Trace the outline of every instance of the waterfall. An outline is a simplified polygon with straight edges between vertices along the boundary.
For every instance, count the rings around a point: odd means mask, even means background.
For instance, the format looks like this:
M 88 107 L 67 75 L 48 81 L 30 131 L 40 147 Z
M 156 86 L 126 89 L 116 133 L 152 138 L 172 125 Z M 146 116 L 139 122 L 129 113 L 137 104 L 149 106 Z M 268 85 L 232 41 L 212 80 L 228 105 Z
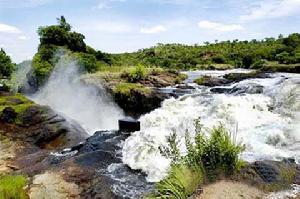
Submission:
M 104 88 L 87 85 L 80 80 L 80 76 L 82 73 L 79 66 L 76 61 L 71 59 L 66 56 L 62 56 L 56 65 L 50 77 L 45 85 L 35 94 L 31 98 L 37 103 L 43 105 L 47 105 L 63 115 L 78 122 L 88 133 L 92 134 L 98 130 L 103 130 L 118 129 L 118 119 L 123 118 L 123 112 L 113 101 Z

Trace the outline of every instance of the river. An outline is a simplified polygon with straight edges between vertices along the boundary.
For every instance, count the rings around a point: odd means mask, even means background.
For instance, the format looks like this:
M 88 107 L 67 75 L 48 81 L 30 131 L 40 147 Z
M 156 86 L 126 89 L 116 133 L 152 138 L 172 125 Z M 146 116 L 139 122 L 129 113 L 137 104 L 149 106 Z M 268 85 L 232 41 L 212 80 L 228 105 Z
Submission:
M 227 89 L 227 93 L 218 93 L 212 92 L 213 88 L 198 86 L 192 82 L 197 77 L 204 75 L 221 76 L 227 73 L 236 72 L 250 72 L 250 71 L 236 69 L 238 70 L 220 71 L 199 71 L 187 72 L 189 77 L 186 83 L 195 88 L 190 93 L 182 96 L 177 99 L 173 98 L 165 100 L 161 107 L 143 116 L 139 119 L 141 123 L 141 131 L 135 132 L 125 141 L 122 152 L 123 156 L 123 162 L 131 167 L 132 169 L 141 170 L 147 174 L 147 180 L 153 182 L 159 181 L 166 176 L 170 164 L 170 160 L 160 154 L 159 147 L 167 144 L 166 138 L 175 132 L 181 143 L 181 151 L 184 155 L 185 149 L 183 142 L 186 129 L 193 135 L 194 133 L 194 120 L 200 118 L 201 123 L 206 127 L 210 128 L 221 123 L 229 130 L 236 135 L 237 142 L 241 142 L 246 146 L 246 150 L 240 155 L 242 159 L 250 162 L 265 159 L 279 160 L 285 157 L 292 157 L 299 161 L 300 153 L 300 74 L 290 74 L 278 73 L 270 74 L 271 78 L 259 79 L 248 79 L 222 88 Z

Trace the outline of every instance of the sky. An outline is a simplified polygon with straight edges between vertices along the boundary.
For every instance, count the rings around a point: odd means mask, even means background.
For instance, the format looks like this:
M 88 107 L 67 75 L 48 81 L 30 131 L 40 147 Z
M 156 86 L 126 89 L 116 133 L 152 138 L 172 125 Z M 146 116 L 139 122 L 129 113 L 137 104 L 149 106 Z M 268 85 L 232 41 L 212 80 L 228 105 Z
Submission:
M 56 18 L 63 14 L 74 30 L 85 35 L 87 44 L 98 50 L 111 53 L 130 52 L 153 46 L 159 43 L 201 44 L 206 41 L 217 41 L 237 39 L 241 40 L 260 39 L 267 37 L 276 37 L 280 34 L 286 35 L 296 32 L 300 32 L 300 0 L 0 0 L 0 48 L 4 49 L 16 63 L 32 58 L 36 51 L 39 43 L 37 32 L 37 27 L 56 24 Z

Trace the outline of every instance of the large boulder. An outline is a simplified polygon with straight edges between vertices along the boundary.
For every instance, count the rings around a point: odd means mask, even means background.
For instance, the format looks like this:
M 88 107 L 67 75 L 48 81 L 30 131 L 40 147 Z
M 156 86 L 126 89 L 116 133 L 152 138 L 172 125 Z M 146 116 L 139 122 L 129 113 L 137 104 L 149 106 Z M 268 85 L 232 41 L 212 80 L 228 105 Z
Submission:
M 292 184 L 299 184 L 300 174 L 300 167 L 293 161 L 287 159 L 282 161 L 271 161 L 267 160 L 263 161 L 257 161 L 253 163 L 248 164 L 242 169 L 240 173 L 240 177 L 244 180 L 248 181 L 250 183 L 255 185 L 268 191 L 275 191 L 287 188 Z
M 56 149 L 70 147 L 84 140 L 88 135 L 80 125 L 74 121 L 66 119 L 47 106 L 40 106 L 27 99 L 19 94 L 15 95 L 11 94 L 4 95 L 0 96 L 2 103 L 3 110 L 0 113 L 0 124 L 1 134 L 13 139 L 17 139 L 38 147 L 50 149 Z

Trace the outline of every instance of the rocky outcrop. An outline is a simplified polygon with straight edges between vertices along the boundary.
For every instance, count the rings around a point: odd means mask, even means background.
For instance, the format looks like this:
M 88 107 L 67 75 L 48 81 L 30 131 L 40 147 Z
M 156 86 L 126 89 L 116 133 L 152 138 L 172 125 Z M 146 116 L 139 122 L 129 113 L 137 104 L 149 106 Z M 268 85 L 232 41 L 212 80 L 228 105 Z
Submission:
M 84 140 L 87 136 L 86 132 L 75 121 L 67 120 L 52 110 L 50 107 L 37 105 L 19 94 L 17 95 L 7 93 L 0 96 L 2 103 L 2 110 L 0 114 L 0 129 L 3 131 L 0 133 L 14 140 L 19 140 L 41 148 L 52 149 L 64 148 L 72 146 Z
M 211 87 L 221 86 L 226 85 L 244 80 L 252 78 L 269 78 L 270 76 L 269 74 L 259 71 L 252 71 L 254 72 L 246 73 L 232 73 L 226 74 L 223 76 L 222 77 L 206 76 L 199 77 L 198 79 L 194 80 L 194 83 L 196 83 L 199 85 Z
M 215 87 L 210 89 L 211 92 L 218 93 L 232 94 L 236 95 L 243 94 L 258 94 L 263 92 L 264 87 L 261 85 L 254 83 L 247 83 L 249 84 L 241 85 L 236 85 L 231 88 L 225 87 Z
M 127 138 L 128 134 L 125 134 L 119 131 L 99 131 L 89 138 L 83 143 L 76 145 L 68 150 L 64 150 L 52 153 L 46 150 L 41 150 L 18 158 L 15 162 L 15 166 L 21 173 L 25 174 L 33 179 L 33 183 L 30 187 L 30 196 L 38 197 L 43 196 L 53 196 L 71 198 L 97 198 L 101 199 L 122 198 L 126 198 L 126 195 L 132 198 L 138 198 L 148 190 L 152 189 L 153 185 L 146 182 L 145 176 L 130 170 L 127 166 L 123 165 L 119 152 L 121 148 L 120 143 Z M 121 166 L 115 170 L 110 168 L 115 165 Z M 74 186 L 78 192 L 73 192 Z M 125 178 L 127 181 L 120 181 Z
M 187 76 L 176 71 L 161 71 L 157 72 L 153 71 L 146 76 L 142 79 L 134 83 L 129 83 L 127 79 L 123 77 L 121 73 L 109 73 L 101 72 L 93 74 L 83 76 L 82 81 L 87 84 L 95 86 L 101 90 L 106 89 L 110 93 L 114 100 L 125 112 L 129 116 L 137 118 L 141 115 L 149 112 L 159 107 L 160 107 L 162 101 L 163 101 L 171 96 L 173 96 L 168 93 L 161 92 L 159 88 L 163 88 L 169 86 L 173 86 L 182 82 L 187 78 Z M 117 87 L 122 87 L 126 84 L 126 92 L 118 92 L 121 90 Z
M 139 89 L 131 88 L 130 88 L 129 92 L 119 92 L 115 90 L 113 92 L 113 96 L 115 101 L 127 114 L 128 115 L 136 118 L 143 114 L 147 113 L 161 106 L 162 101 L 168 98 L 168 95 L 161 93 L 156 90 L 149 90 L 149 92 L 145 92 Z
M 241 171 L 239 175 L 239 180 L 243 180 L 260 188 L 267 191 L 276 191 L 281 190 L 287 188 L 292 184 L 300 184 L 300 167 L 292 160 L 287 160 L 280 161 L 257 161 L 253 163 L 246 165 Z

